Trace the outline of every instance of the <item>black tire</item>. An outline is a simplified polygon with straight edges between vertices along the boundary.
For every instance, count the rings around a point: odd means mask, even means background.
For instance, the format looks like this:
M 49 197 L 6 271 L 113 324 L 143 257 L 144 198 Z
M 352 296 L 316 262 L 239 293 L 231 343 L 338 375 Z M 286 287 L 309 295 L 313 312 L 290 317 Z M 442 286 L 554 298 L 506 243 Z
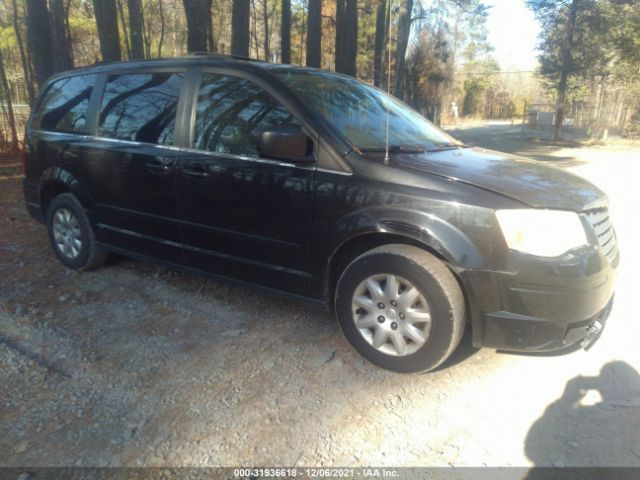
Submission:
M 97 245 L 95 235 L 83 208 L 75 196 L 69 193 L 65 193 L 57 196 L 52 200 L 48 208 L 47 215 L 47 225 L 51 244 L 54 251 L 60 261 L 67 267 L 76 270 L 87 270 L 95 268 L 101 265 L 107 259 L 107 252 L 101 247 Z M 79 228 L 79 236 L 81 243 L 78 253 L 72 258 L 64 253 L 55 240 L 54 231 L 54 218 L 57 212 L 66 210 L 69 211 L 77 221 Z
M 342 273 L 337 284 L 335 300 L 335 309 L 338 320 L 347 339 L 357 351 L 372 363 L 390 371 L 405 373 L 427 372 L 434 369 L 447 359 L 458 345 L 463 335 L 465 324 L 465 304 L 463 294 L 458 283 L 448 268 L 438 259 L 424 250 L 412 246 L 397 244 L 382 246 L 371 250 L 358 257 L 349 264 Z M 356 326 L 352 309 L 353 296 L 361 282 L 370 277 L 382 274 L 389 274 L 401 277 L 412 283 L 427 302 L 431 316 L 430 330 L 425 343 L 414 352 L 403 356 L 397 356 L 382 352 L 367 341 Z

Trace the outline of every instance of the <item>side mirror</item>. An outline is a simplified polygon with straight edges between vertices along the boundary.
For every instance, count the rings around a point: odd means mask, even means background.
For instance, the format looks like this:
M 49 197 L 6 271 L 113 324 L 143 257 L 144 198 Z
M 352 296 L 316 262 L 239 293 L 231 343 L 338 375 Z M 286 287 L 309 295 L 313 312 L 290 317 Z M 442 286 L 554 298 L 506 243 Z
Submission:
M 274 127 L 264 131 L 260 135 L 258 149 L 259 154 L 265 157 L 303 163 L 312 161 L 313 144 L 311 140 L 300 128 L 292 127 Z

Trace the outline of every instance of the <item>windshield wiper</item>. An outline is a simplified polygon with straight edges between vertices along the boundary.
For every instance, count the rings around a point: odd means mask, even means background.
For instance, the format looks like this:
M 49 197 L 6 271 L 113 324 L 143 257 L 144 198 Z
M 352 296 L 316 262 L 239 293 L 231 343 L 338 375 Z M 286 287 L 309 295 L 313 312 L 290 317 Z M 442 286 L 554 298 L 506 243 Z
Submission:
M 426 152 L 424 148 L 417 145 L 391 145 L 388 147 L 389 153 L 398 154 L 403 154 L 422 153 Z M 364 153 L 386 153 L 386 147 L 358 147 L 358 150 Z
M 437 152 L 454 149 L 463 148 L 471 148 L 471 146 L 469 145 L 458 143 L 451 142 L 444 144 L 433 147 L 426 150 L 427 153 Z
M 389 145 L 389 154 L 405 154 L 426 153 L 430 153 L 461 148 L 471 148 L 471 146 L 464 144 L 451 142 L 427 148 L 417 145 Z M 386 153 L 386 147 L 358 147 L 358 150 L 363 153 Z

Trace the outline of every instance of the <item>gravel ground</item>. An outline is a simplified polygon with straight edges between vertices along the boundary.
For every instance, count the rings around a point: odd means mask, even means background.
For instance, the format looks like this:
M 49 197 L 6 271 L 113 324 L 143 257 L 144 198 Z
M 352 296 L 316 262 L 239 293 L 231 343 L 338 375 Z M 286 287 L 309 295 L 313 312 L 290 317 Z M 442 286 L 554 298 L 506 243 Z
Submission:
M 640 466 L 640 327 L 634 270 L 639 268 L 636 183 L 640 175 L 640 150 L 601 147 L 576 150 L 521 143 L 517 127 L 490 125 L 453 132 L 467 142 L 523 153 L 567 167 L 593 181 L 609 193 L 622 255 L 615 307 L 602 339 L 591 351 L 562 356 L 521 356 L 471 348 L 469 331 L 452 359 L 433 374 L 408 376 L 385 372 L 366 363 L 348 345 L 331 315 L 257 294 L 247 289 L 214 282 L 115 256 L 100 270 L 80 274 L 63 268 L 49 248 L 45 229 L 26 215 L 19 184 L 19 168 L 0 167 L 0 321 L 0 466 L 237 466 L 241 465 L 334 466 L 482 466 L 587 466 L 591 465 Z

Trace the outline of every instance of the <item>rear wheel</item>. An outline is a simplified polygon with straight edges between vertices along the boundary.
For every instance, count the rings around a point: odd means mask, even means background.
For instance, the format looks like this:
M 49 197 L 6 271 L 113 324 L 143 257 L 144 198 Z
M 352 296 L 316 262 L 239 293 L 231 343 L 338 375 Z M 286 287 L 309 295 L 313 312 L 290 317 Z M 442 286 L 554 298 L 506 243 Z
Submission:
M 456 349 L 464 330 L 464 299 L 460 287 L 450 271 L 441 261 L 427 252 L 416 247 L 404 245 L 388 245 L 373 249 L 355 259 L 343 272 L 338 283 L 336 295 L 336 313 L 345 335 L 355 349 L 371 362 L 385 369 L 405 373 L 429 371 L 441 364 Z
M 73 194 L 65 193 L 54 198 L 49 206 L 47 214 L 47 223 L 51 244 L 60 261 L 69 268 L 83 270 L 94 268 L 100 265 L 105 261 L 107 254 L 105 250 L 96 244 L 95 236 L 84 210 Z

